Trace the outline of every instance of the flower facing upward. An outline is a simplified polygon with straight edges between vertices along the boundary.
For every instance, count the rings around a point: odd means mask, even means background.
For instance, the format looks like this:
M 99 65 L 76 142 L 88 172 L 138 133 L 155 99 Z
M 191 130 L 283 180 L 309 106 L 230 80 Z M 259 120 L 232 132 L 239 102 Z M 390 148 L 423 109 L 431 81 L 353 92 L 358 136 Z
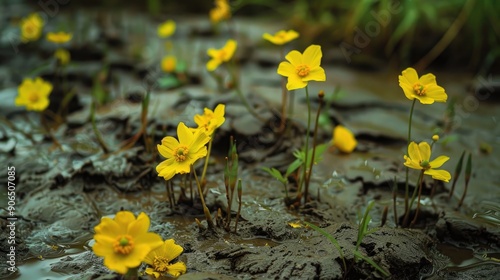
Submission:
M 15 106 L 26 106 L 26 109 L 32 111 L 42 111 L 46 109 L 49 105 L 49 101 L 48 97 L 52 91 L 53 87 L 51 83 L 45 81 L 39 77 L 34 80 L 28 78 L 23 80 L 22 84 L 18 88 L 18 95 L 15 100 Z
M 282 45 L 287 43 L 299 37 L 299 35 L 296 31 L 292 30 L 284 31 L 286 30 L 282 30 L 280 31 L 279 31 L 273 35 L 272 35 L 268 33 L 263 34 L 263 38 L 267 40 L 276 45 Z
M 164 177 L 165 181 L 171 179 L 174 175 L 178 173 L 182 174 L 190 172 L 191 165 L 198 159 L 207 156 L 207 150 L 206 145 L 210 139 L 210 138 L 203 130 L 199 129 L 193 132 L 182 122 L 177 127 L 178 140 L 173 137 L 169 136 L 163 138 L 161 145 L 157 145 L 158 150 L 161 155 L 167 159 L 162 162 L 156 167 L 156 171 L 159 173 L 158 176 Z
M 164 72 L 171 73 L 175 72 L 177 64 L 177 61 L 175 56 L 167 56 L 163 58 L 161 62 L 161 67 Z
M 71 33 L 59 32 L 55 33 L 53 32 L 49 32 L 47 35 L 47 40 L 54 43 L 59 44 L 63 44 L 71 40 L 73 35 Z
M 212 48 L 208 49 L 207 53 L 211 58 L 212 59 L 208 61 L 206 65 L 208 71 L 213 71 L 221 64 L 225 62 L 228 62 L 233 56 L 235 52 L 237 46 L 237 42 L 231 39 L 226 42 L 225 46 L 221 49 L 216 49 Z
M 200 115 L 198 114 L 194 116 L 194 122 L 198 125 L 198 129 L 204 130 L 206 134 L 211 136 L 215 130 L 223 124 L 225 120 L 224 116 L 225 112 L 225 104 L 218 104 L 214 111 L 207 108 L 204 109 L 204 114 Z
M 404 165 L 410 168 L 420 170 L 424 170 L 424 174 L 432 176 L 432 178 L 443 181 L 447 182 L 451 179 L 451 175 L 448 171 L 444 170 L 440 170 L 434 169 L 441 167 L 445 162 L 449 160 L 449 157 L 445 156 L 440 156 L 430 162 L 431 150 L 430 145 L 426 142 L 422 142 L 417 145 L 415 142 L 411 142 L 408 147 L 408 156 L 404 155 L 405 162 Z
M 435 102 L 446 102 L 447 98 L 444 88 L 437 85 L 436 81 L 436 77 L 430 73 L 423 76 L 419 78 L 417 73 L 415 69 L 411 68 L 408 68 L 401 73 L 403 74 L 399 76 L 399 84 L 408 99 L 412 100 L 416 98 L 423 104 L 431 104 Z
M 170 263 L 183 252 L 183 248 L 175 243 L 174 239 L 168 239 L 160 246 L 153 250 L 148 254 L 144 260 L 144 262 L 151 266 L 151 267 L 146 268 L 145 273 L 149 275 L 152 275 L 156 278 L 169 274 L 176 277 L 186 272 L 187 269 L 185 264 L 182 262 Z
M 58 61 L 60 65 L 65 65 L 69 63 L 70 59 L 70 53 L 65 49 L 60 48 L 55 51 L 54 55 Z
M 41 35 L 44 22 L 42 18 L 37 13 L 33 13 L 28 16 L 27 17 L 22 19 L 20 24 L 21 30 L 21 41 L 24 43 L 31 41 L 35 41 L 39 39 Z
M 326 77 L 324 69 L 320 65 L 322 54 L 321 47 L 317 45 L 311 45 L 305 50 L 303 54 L 295 50 L 288 53 L 285 57 L 288 61 L 281 62 L 276 73 L 289 78 L 286 86 L 288 90 L 293 90 L 303 88 L 307 86 L 308 82 L 313 80 L 318 81 L 325 81 Z
M 94 228 L 95 232 L 94 239 L 96 241 L 92 248 L 96 255 L 104 258 L 104 265 L 110 269 L 124 275 L 131 268 L 138 267 L 142 262 L 150 251 L 162 245 L 162 239 L 158 234 L 149 232 L 150 221 L 148 216 L 144 213 L 140 213 L 136 219 L 133 213 L 126 211 L 119 211 L 113 219 L 106 217 L 102 218 L 100 223 Z
M 341 125 L 339 125 L 334 128 L 332 142 L 332 146 L 338 148 L 341 152 L 346 153 L 350 153 L 355 149 L 357 145 L 357 141 L 354 136 L 352 132 L 345 127 Z
M 172 20 L 167 20 L 158 26 L 157 31 L 158 36 L 161 38 L 167 38 L 174 34 L 174 33 L 176 29 L 176 23 Z
M 227 0 L 215 0 L 215 6 L 214 8 L 210 10 L 210 19 L 213 23 L 217 23 L 221 21 L 229 19 L 231 16 L 231 10 Z

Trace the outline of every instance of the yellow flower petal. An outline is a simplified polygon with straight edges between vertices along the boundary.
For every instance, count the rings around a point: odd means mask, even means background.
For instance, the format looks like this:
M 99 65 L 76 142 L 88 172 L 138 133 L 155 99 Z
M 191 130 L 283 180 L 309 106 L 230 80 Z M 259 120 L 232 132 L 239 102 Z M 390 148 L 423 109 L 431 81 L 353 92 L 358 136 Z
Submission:
M 326 77 L 324 69 L 320 67 L 319 67 L 312 69 L 308 75 L 306 77 L 302 78 L 302 81 L 306 81 L 305 82 L 314 80 L 315 81 L 326 81 Z
M 179 145 L 179 141 L 173 137 L 169 136 L 167 136 L 163 138 L 161 142 L 162 143 L 161 146 L 163 146 L 163 152 L 162 156 L 166 158 L 170 158 L 174 152 L 173 147 L 177 147 Z
M 295 39 L 300 36 L 299 35 L 296 31 L 292 30 L 287 31 L 283 30 L 279 31 L 273 35 L 272 35 L 268 33 L 264 33 L 263 36 L 264 39 L 269 41 L 274 44 L 278 45 L 282 45 L 291 41 Z
M 431 150 L 430 145 L 426 142 L 422 142 L 418 144 L 418 149 L 420 152 L 420 160 L 429 160 L 431 155 Z M 411 158 L 411 155 L 410 156 Z
M 164 256 L 168 259 L 170 260 L 174 260 L 176 258 L 183 252 L 183 248 L 180 245 L 176 244 L 175 243 L 174 239 L 169 239 L 164 241 L 164 249 L 169 249 L 164 251 L 166 251 Z
M 277 73 L 280 75 L 287 77 L 294 75 L 296 75 L 296 69 L 291 63 L 287 62 L 281 62 L 278 67 Z
M 408 147 L 408 154 L 409 158 L 413 161 L 419 162 L 423 160 L 423 159 L 420 152 L 418 144 L 414 143 L 416 142 L 411 142 Z
M 177 277 L 185 273 L 187 269 L 186 265 L 182 262 L 178 262 L 168 266 L 168 273 L 175 277 Z
M 445 162 L 449 160 L 449 157 L 445 156 L 438 156 L 438 157 L 429 163 L 432 169 L 437 168 L 438 168 L 442 166 Z
M 129 224 L 130 224 L 136 221 L 136 219 L 133 213 L 128 211 L 121 211 L 116 213 L 114 220 L 117 223 L 121 230 L 122 234 L 123 234 L 127 233 Z
M 431 85 L 433 86 L 429 86 L 425 95 L 437 102 L 446 102 L 447 100 L 447 95 L 442 87 L 435 85 Z
M 289 61 L 290 64 L 294 66 L 293 72 L 296 72 L 295 66 L 303 64 L 303 56 L 299 51 L 293 50 L 292 49 L 285 57 L 285 59 Z
M 222 62 L 216 59 L 211 59 L 211 60 L 207 62 L 206 66 L 207 70 L 211 72 L 218 68 L 221 63 Z
M 51 43 L 61 44 L 65 43 L 71 40 L 73 35 L 71 34 L 73 33 L 59 32 L 49 32 L 46 37 L 48 41 L 53 42 Z
M 404 165 L 410 168 L 416 169 L 418 170 L 423 169 L 420 165 L 418 161 L 415 161 L 411 160 L 411 158 L 405 155 L 404 156 L 405 161 Z
M 321 62 L 322 54 L 321 47 L 317 45 L 311 45 L 304 51 L 302 60 L 305 65 L 306 63 L 309 67 L 314 68 L 319 67 Z
M 159 278 L 160 277 L 160 273 L 153 270 L 152 268 L 148 267 L 147 269 L 146 267 L 145 273 L 148 275 L 152 275 L 156 278 Z
M 433 179 L 440 180 L 445 182 L 449 182 L 450 178 L 451 180 L 451 175 L 448 171 L 444 170 L 440 170 L 430 169 L 424 172 L 424 174 L 432 176 Z
M 103 217 L 101 220 L 100 224 L 94 228 L 96 234 L 107 233 L 114 236 L 118 236 L 118 235 L 126 233 L 126 228 L 122 228 L 115 220 L 107 217 Z
M 357 142 L 352 132 L 343 126 L 339 125 L 334 128 L 333 134 L 332 145 L 339 149 L 341 152 L 346 153 L 351 153 L 356 147 L 357 146 Z
M 424 85 L 431 84 L 436 84 L 436 76 L 430 73 L 428 74 L 426 74 L 421 77 L 420 76 L 419 82 L 422 84 L 426 84 Z
M 172 20 L 167 20 L 158 26 L 157 31 L 157 35 L 161 38 L 165 38 L 169 37 L 174 34 L 174 33 L 176 29 L 176 23 Z
M 286 86 L 287 90 L 294 90 L 306 87 L 307 86 L 307 82 L 304 82 L 299 76 L 295 74 L 288 77 L 288 81 Z
M 417 73 L 415 69 L 410 67 L 403 71 L 402 72 L 403 77 L 406 82 L 412 85 L 418 82 L 419 82 L 418 74 Z
M 150 222 L 149 218 L 145 213 L 141 212 L 135 221 L 132 222 L 128 224 L 127 233 L 128 234 L 134 236 L 139 236 L 147 232 L 149 228 L 150 224 Z
M 182 145 L 188 146 L 192 146 L 191 145 L 194 139 L 193 134 L 186 125 L 182 122 L 180 122 L 177 128 L 177 134 L 179 139 L 179 143 L 182 143 Z

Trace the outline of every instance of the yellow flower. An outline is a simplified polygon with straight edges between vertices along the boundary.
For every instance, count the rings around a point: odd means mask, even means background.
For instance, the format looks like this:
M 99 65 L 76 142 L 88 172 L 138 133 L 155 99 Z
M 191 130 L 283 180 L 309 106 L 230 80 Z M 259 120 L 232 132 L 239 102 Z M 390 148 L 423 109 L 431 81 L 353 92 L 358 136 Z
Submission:
M 181 261 L 172 264 L 171 262 L 176 258 L 183 252 L 183 248 L 175 243 L 174 239 L 168 239 L 160 246 L 153 250 L 148 254 L 144 260 L 144 262 L 151 266 L 151 267 L 146 268 L 145 273 L 149 275 L 152 275 L 156 278 L 169 274 L 175 277 L 185 273 L 187 269 L 185 264 Z
M 150 221 L 148 216 L 144 213 L 140 213 L 136 219 L 133 213 L 126 211 L 119 211 L 113 219 L 106 217 L 102 218 L 100 223 L 94 228 L 95 232 L 94 239 L 96 241 L 92 249 L 96 255 L 104 258 L 104 265 L 110 269 L 124 275 L 130 268 L 134 268 L 139 266 L 151 250 L 156 248 L 162 245 L 162 239 L 158 234 L 149 232 Z
M 263 34 L 263 38 L 267 40 L 276 45 L 282 45 L 287 43 L 299 37 L 299 33 L 293 30 L 285 31 L 286 30 L 283 30 L 279 31 L 273 35 L 272 35 L 268 33 Z
M 206 134 L 211 136 L 215 130 L 223 124 L 225 120 L 224 116 L 225 112 L 225 104 L 218 104 L 214 111 L 207 108 L 204 109 L 204 115 L 195 115 L 194 118 L 195 123 L 198 125 L 198 129 L 204 130 Z
M 235 52 L 237 46 L 237 42 L 231 39 L 226 42 L 225 46 L 221 49 L 216 49 L 212 48 L 208 49 L 207 53 L 211 58 L 211 59 L 206 65 L 208 71 L 213 71 L 221 64 L 230 60 L 233 56 Z
M 410 168 L 420 170 L 424 170 L 424 174 L 432 176 L 432 178 L 443 181 L 448 182 L 452 178 L 449 172 L 445 170 L 440 170 L 434 169 L 440 167 L 450 158 L 446 156 L 440 156 L 430 162 L 431 150 L 430 145 L 426 142 L 422 142 L 417 145 L 415 142 L 411 142 L 408 147 L 408 156 L 404 155 L 405 162 L 404 165 Z
M 157 33 L 160 38 L 167 38 L 174 34 L 174 33 L 176 29 L 176 23 L 172 20 L 168 20 L 163 23 L 159 25 L 157 29 Z
M 65 49 L 60 48 L 55 51 L 54 55 L 57 59 L 59 61 L 60 65 L 65 65 L 69 63 L 70 59 L 70 53 Z
M 28 16 L 27 17 L 22 19 L 20 24 L 21 30 L 21 41 L 24 43 L 31 41 L 35 41 L 39 39 L 41 35 L 44 23 L 43 19 L 36 13 L 33 13 Z
M 156 167 L 156 171 L 159 173 L 158 176 L 164 177 L 165 181 L 171 179 L 174 175 L 178 173 L 182 174 L 190 172 L 190 166 L 198 159 L 207 156 L 207 150 L 206 145 L 210 139 L 210 138 L 203 130 L 199 129 L 194 132 L 192 132 L 184 123 L 180 122 L 177 128 L 178 140 L 173 137 L 169 136 L 163 138 L 161 145 L 157 145 L 158 151 L 166 160 L 162 162 Z
M 289 78 L 286 86 L 288 90 L 293 90 L 303 88 L 307 86 L 308 82 L 313 80 L 318 81 L 325 81 L 326 77 L 324 69 L 320 65 L 322 56 L 321 47 L 317 45 L 311 45 L 305 50 L 303 54 L 295 50 L 288 53 L 285 57 L 288 61 L 281 62 L 276 73 Z
M 435 142 L 436 142 L 440 139 L 439 135 L 436 134 L 432 136 L 432 140 Z
M 58 44 L 63 44 L 71 40 L 73 35 L 71 34 L 73 33 L 59 32 L 55 33 L 53 32 L 49 32 L 46 37 L 48 41 Z
M 43 80 L 39 76 L 33 80 L 28 78 L 24 79 L 22 83 L 18 88 L 18 95 L 15 100 L 15 106 L 26 106 L 26 109 L 32 111 L 43 111 L 48 107 L 49 103 L 49 96 L 53 88 L 52 84 Z
M 417 73 L 415 69 L 411 68 L 408 68 L 401 73 L 403 74 L 399 76 L 399 84 L 408 99 L 412 100 L 416 98 L 423 104 L 431 104 L 435 102 L 446 102 L 447 98 L 444 88 L 437 85 L 436 81 L 436 77 L 430 73 L 423 76 L 419 78 Z
M 221 21 L 229 19 L 231 16 L 231 10 L 227 0 L 215 0 L 215 6 L 214 8 L 210 10 L 210 18 L 213 23 L 217 23 Z
M 357 145 L 357 141 L 354 136 L 352 132 L 345 127 L 341 125 L 339 125 L 334 128 L 333 134 L 332 145 L 340 150 L 341 152 L 346 153 L 350 153 L 355 149 Z
M 177 63 L 176 57 L 174 56 L 167 56 L 163 58 L 161 62 L 161 67 L 164 72 L 171 73 L 175 72 Z

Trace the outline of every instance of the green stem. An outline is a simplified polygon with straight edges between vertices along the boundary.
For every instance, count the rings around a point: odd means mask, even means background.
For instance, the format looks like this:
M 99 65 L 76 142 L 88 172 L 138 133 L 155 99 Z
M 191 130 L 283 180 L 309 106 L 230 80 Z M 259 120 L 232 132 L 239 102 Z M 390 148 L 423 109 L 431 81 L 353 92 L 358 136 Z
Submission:
M 228 68 L 231 75 L 231 78 L 234 84 L 234 88 L 236 92 L 240 98 L 243 104 L 250 114 L 262 122 L 266 122 L 265 121 L 254 109 L 248 102 L 243 93 L 241 90 L 239 80 L 237 77 L 235 68 L 234 64 L 234 60 L 227 64 L 229 65 Z
M 323 104 L 323 94 L 321 91 L 319 95 L 319 100 L 317 114 L 315 120 L 315 124 L 314 128 L 313 137 L 311 161 L 309 165 L 309 172 L 306 179 L 305 186 L 305 193 L 304 198 L 306 202 L 308 199 L 309 185 L 314 163 L 316 148 L 317 137 L 317 133 L 319 124 L 319 118 Z
M 420 206 L 421 196 L 422 188 L 422 184 L 424 172 L 424 170 L 422 170 L 420 176 L 419 180 L 418 193 L 418 200 L 415 214 L 414 218 L 411 223 L 410 226 L 411 227 L 416 223 L 419 212 Z M 414 198 L 413 197 L 411 202 L 413 203 Z
M 406 167 L 406 171 L 405 190 L 405 219 L 409 211 L 408 199 L 409 191 L 409 169 L 410 168 Z M 408 131 L 407 146 L 409 146 L 411 139 L 411 138 L 412 118 L 415 104 L 417 99 L 414 99 L 411 107 L 409 119 Z
M 282 114 L 281 119 L 280 132 L 281 132 L 285 131 L 286 126 L 287 112 L 287 96 L 286 81 L 286 77 L 282 77 L 281 81 L 282 95 Z M 284 58 L 284 47 L 280 47 L 280 59 L 283 60 Z
M 198 179 L 196 172 L 193 165 L 191 165 L 191 171 L 193 172 L 198 189 L 199 194 L 203 209 L 205 217 L 206 218 L 209 229 L 214 229 L 215 227 L 210 212 L 207 207 L 205 202 L 203 193 L 201 189 L 201 185 L 199 180 Z
M 205 180 L 206 173 L 208 165 L 209 159 L 211 153 L 213 138 L 214 133 L 215 135 L 215 130 L 213 134 L 212 132 L 212 136 L 210 139 L 208 146 L 207 157 L 206 155 L 204 165 L 200 182 L 202 185 L 202 189 L 204 189 L 205 185 L 206 185 Z
M 421 188 L 422 182 L 423 180 L 424 170 L 422 170 L 419 177 L 417 186 L 415 188 L 413 192 L 412 197 L 410 201 L 409 208 L 405 213 L 405 214 L 403 222 L 403 227 L 406 227 L 408 224 L 409 215 L 410 211 L 415 199 L 417 192 L 417 190 Z
M 308 111 L 307 116 L 307 124 L 305 144 L 305 156 L 303 166 L 303 174 L 300 180 L 300 182 L 298 192 L 299 193 L 301 192 L 303 184 L 307 177 L 307 170 L 308 150 L 309 142 L 310 122 L 311 114 L 309 95 L 308 91 L 308 87 L 306 85 L 305 89 L 306 93 L 306 100 Z

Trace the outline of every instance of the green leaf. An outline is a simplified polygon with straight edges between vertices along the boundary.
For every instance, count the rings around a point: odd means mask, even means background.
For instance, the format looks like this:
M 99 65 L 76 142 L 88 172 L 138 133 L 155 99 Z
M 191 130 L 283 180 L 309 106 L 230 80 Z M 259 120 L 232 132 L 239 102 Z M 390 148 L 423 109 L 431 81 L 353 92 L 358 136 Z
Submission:
M 302 162 L 300 160 L 296 159 L 295 161 L 290 164 L 286 171 L 285 176 L 286 177 L 287 177 L 300 167 L 300 166 Z
M 347 271 L 347 267 L 346 265 L 343 251 L 338 242 L 332 235 L 320 228 L 310 223 L 304 221 L 305 224 L 324 236 L 333 244 L 338 251 L 343 262 L 344 267 L 344 271 Z
M 168 76 L 163 76 L 158 79 L 157 82 L 159 88 L 163 89 L 167 89 L 176 87 L 180 85 L 181 84 L 176 77 L 171 75 L 166 75 Z
M 386 277 L 389 277 L 390 275 L 391 274 L 387 272 L 383 269 L 370 258 L 363 255 L 358 251 L 354 251 L 355 258 L 356 257 L 357 257 L 363 260 L 368 263 L 377 270 L 381 273 Z

